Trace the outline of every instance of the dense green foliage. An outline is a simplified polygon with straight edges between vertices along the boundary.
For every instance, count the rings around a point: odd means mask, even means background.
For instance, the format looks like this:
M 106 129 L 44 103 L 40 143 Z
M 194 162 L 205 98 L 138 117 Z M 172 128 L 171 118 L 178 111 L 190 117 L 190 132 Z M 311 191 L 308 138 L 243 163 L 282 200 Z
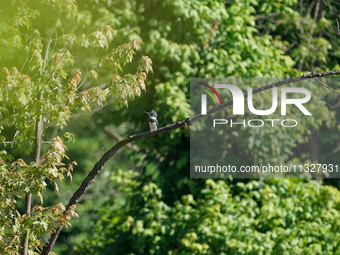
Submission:
M 336 27 L 336 2 L 327 5 L 322 1 L 237 1 L 199 0 L 127 1 L 95 0 L 75 2 L 71 0 L 55 1 L 14 1 L 0 5 L 0 54 L 2 70 L 0 84 L 0 119 L 1 141 L 4 145 L 0 161 L 0 242 L 0 253 L 15 254 L 20 248 L 20 239 L 27 235 L 30 239 L 30 253 L 36 252 L 47 240 L 53 228 L 62 224 L 73 225 L 63 230 L 53 251 L 62 254 L 339 254 L 339 191 L 320 182 L 291 179 L 263 180 L 206 180 L 189 178 L 189 127 L 141 140 L 119 152 L 102 171 L 87 192 L 80 204 L 67 215 L 60 213 L 79 184 L 103 153 L 115 143 L 113 137 L 122 137 L 148 130 L 147 117 L 142 112 L 154 109 L 159 113 L 159 127 L 187 118 L 190 114 L 189 81 L 194 77 L 283 78 L 309 72 L 339 69 L 339 42 Z M 237 165 L 241 163 L 249 165 L 270 162 L 289 164 L 316 161 L 338 164 L 336 154 L 321 158 L 338 145 L 339 138 L 336 109 L 327 107 L 336 103 L 336 95 L 314 83 L 305 85 L 313 96 L 307 108 L 314 113 L 312 118 L 301 118 L 301 112 L 292 110 L 292 117 L 301 120 L 299 128 L 294 130 L 278 128 L 262 130 L 258 135 L 250 129 L 233 129 L 223 133 L 230 164 Z M 34 149 L 36 122 L 43 115 L 44 127 L 44 142 L 41 163 L 31 162 Z M 24 192 L 34 193 L 34 208 L 30 218 L 23 214 Z M 271 96 L 271 91 L 254 97 L 258 108 L 268 108 Z M 317 147 L 311 136 L 320 129 Z M 316 160 L 310 148 L 319 148 L 319 156 Z M 62 180 L 64 175 L 72 177 L 74 181 Z M 64 143 L 75 139 L 75 143 L 68 143 L 66 152 Z M 154 73 L 146 75 L 151 70 L 151 59 Z M 80 217 L 70 219 L 76 212 Z M 92 108 L 92 113 L 82 112 Z M 251 86 L 260 87 L 255 81 Z M 339 84 L 330 84 L 337 89 Z
M 129 185 L 129 198 L 120 210 L 112 210 L 113 199 L 109 200 L 105 209 L 101 209 L 102 216 L 95 227 L 95 234 L 88 241 L 86 247 L 83 251 L 76 250 L 78 254 L 146 254 L 293 254 L 338 254 L 340 246 L 338 239 L 340 225 L 339 218 L 340 194 L 335 188 L 324 186 L 314 181 L 308 182 L 284 180 L 252 181 L 246 184 L 239 182 L 234 185 L 224 181 L 207 180 L 195 199 L 192 194 L 185 195 L 171 207 L 162 202 L 162 191 L 154 184 L 149 183 L 143 186 L 137 182 L 130 182 L 124 187 L 120 187 L 125 193 Z M 120 184 L 125 175 L 114 178 Z

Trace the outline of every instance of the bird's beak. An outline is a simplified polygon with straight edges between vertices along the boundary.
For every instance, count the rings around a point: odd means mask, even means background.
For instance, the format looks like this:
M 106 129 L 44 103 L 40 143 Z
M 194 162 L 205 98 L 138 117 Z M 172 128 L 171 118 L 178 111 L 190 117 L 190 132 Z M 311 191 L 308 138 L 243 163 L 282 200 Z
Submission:
M 149 115 L 149 112 L 143 111 L 143 113 L 145 113 Z

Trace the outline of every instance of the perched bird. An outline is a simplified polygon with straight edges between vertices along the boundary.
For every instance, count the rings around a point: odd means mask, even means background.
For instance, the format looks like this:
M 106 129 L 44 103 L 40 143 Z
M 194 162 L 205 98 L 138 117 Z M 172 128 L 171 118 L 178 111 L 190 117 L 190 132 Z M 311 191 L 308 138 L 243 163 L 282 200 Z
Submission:
M 156 112 L 157 111 L 151 110 L 151 112 L 148 112 L 144 111 L 144 113 L 148 114 L 150 118 L 149 118 L 148 122 L 149 122 L 150 131 L 154 131 L 156 130 L 158 125 L 158 121 L 157 118 L 158 116 Z

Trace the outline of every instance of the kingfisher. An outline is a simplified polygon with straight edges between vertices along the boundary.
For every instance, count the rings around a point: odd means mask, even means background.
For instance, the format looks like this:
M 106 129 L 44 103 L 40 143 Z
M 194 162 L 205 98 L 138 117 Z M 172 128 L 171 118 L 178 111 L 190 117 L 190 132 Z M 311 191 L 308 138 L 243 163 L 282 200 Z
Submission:
M 150 131 L 154 131 L 156 130 L 158 125 L 158 121 L 157 119 L 158 115 L 157 115 L 156 111 L 152 110 L 149 112 L 144 111 L 144 113 L 148 114 L 150 118 L 149 118 L 148 122 L 149 122 Z

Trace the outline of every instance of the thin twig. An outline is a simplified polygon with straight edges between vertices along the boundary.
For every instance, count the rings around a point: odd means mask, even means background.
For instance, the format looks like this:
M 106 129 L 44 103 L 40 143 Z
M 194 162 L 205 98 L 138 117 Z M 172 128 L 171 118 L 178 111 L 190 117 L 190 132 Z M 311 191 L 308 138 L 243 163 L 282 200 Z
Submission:
M 53 54 L 53 53 L 57 44 L 58 36 L 57 30 L 56 32 L 55 30 L 56 37 L 55 42 L 53 48 L 51 52 L 52 53 L 51 56 L 52 58 Z
M 340 150 L 340 145 L 338 145 L 338 146 L 328 153 L 326 154 L 321 157 L 320 156 L 320 160 L 324 159 L 330 156 Z
M 340 94 L 340 93 L 334 89 L 325 84 L 315 77 L 314 78 L 314 79 L 326 88 L 338 94 L 339 96 Z
M 88 69 L 86 64 L 84 60 L 83 62 L 85 66 L 86 70 L 86 72 L 85 77 L 83 81 L 78 87 L 75 91 L 79 91 L 78 90 L 82 85 L 83 87 L 83 85 L 85 82 L 87 78 Z
M 25 61 L 20 71 L 21 74 L 25 66 L 29 56 L 29 54 L 27 54 Z
M 123 137 L 122 137 L 107 126 L 104 129 L 105 133 L 112 138 L 117 139 L 115 140 L 120 141 L 124 139 Z M 140 150 L 139 146 L 135 144 L 127 144 L 127 147 L 137 152 L 141 151 Z

